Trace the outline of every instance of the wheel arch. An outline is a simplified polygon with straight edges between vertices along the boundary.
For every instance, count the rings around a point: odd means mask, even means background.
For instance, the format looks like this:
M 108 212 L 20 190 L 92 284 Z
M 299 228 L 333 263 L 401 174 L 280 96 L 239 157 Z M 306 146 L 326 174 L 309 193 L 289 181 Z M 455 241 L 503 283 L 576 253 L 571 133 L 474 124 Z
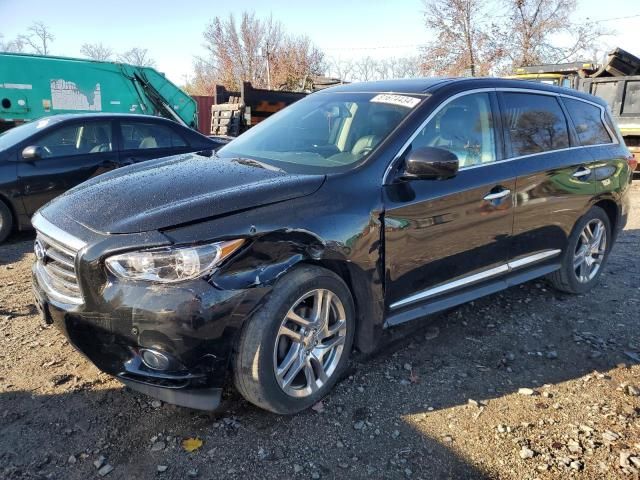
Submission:
M 384 306 L 382 284 L 376 267 L 362 264 L 348 259 L 348 248 L 334 242 L 323 241 L 320 237 L 308 231 L 284 232 L 280 231 L 267 234 L 253 240 L 250 245 L 227 265 L 214 275 L 211 280 L 217 287 L 224 289 L 272 288 L 280 278 L 299 266 L 312 265 L 324 268 L 336 274 L 345 282 L 353 298 L 356 320 L 356 328 L 354 344 L 359 351 L 366 353 L 373 351 L 377 345 L 384 321 Z
M 611 228 L 612 232 L 616 232 L 620 213 L 618 204 L 614 200 L 610 198 L 605 197 L 596 200 L 592 205 L 603 209 L 609 218 L 611 224 Z
M 371 280 L 366 273 L 346 260 L 326 259 L 313 260 L 307 259 L 300 263 L 319 266 L 331 271 L 342 279 L 346 284 L 353 298 L 355 312 L 356 328 L 354 340 L 354 345 L 360 352 L 369 353 L 375 350 L 381 334 L 384 320 L 384 310 L 382 301 L 377 299 L 369 285 Z

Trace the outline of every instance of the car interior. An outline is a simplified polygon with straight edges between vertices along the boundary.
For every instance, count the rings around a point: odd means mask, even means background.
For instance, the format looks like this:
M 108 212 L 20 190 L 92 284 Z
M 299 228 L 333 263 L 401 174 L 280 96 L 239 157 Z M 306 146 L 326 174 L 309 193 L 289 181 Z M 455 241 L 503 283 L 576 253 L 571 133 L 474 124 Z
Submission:
M 68 156 L 106 152 L 110 152 L 113 148 L 112 144 L 110 123 L 102 122 L 91 123 L 65 126 L 58 129 L 42 138 L 38 141 L 38 145 L 42 147 L 45 157 L 53 157 Z

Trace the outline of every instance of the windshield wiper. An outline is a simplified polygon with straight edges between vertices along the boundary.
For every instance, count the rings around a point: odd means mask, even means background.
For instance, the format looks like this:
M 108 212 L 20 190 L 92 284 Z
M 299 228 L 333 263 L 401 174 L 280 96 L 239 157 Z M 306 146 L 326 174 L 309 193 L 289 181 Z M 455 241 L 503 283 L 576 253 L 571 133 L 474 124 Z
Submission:
M 274 166 L 254 159 L 237 157 L 230 160 L 243 165 L 255 167 L 273 171 L 282 172 L 284 173 L 285 171 L 279 168 Z

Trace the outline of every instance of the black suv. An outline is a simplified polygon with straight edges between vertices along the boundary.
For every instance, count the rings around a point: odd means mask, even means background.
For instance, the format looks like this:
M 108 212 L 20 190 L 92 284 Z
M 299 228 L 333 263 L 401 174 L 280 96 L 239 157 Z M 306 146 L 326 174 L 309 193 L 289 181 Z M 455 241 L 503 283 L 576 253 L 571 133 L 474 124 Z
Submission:
M 276 413 L 294 413 L 324 397 L 344 372 L 353 347 L 368 353 L 376 347 L 383 330 L 544 275 L 560 290 L 581 294 L 595 285 L 618 233 L 627 221 L 632 158 L 601 99 L 578 92 L 542 85 L 495 79 L 430 79 L 350 84 L 315 93 L 278 113 L 209 156 L 199 154 L 163 159 L 120 169 L 80 185 L 42 208 L 33 220 L 37 233 L 33 271 L 35 296 L 45 322 L 57 324 L 75 346 L 100 368 L 135 389 L 176 404 L 205 409 L 215 408 L 229 376 L 246 399 Z
M 170 120 L 146 115 L 96 113 L 92 114 L 64 114 L 45 117 L 17 127 L 0 134 L 0 243 L 9 235 L 14 227 L 20 230 L 31 228 L 31 217 L 35 211 L 49 201 L 70 188 L 92 177 L 121 166 L 181 153 L 217 148 L 224 143 L 222 139 L 211 139 Z

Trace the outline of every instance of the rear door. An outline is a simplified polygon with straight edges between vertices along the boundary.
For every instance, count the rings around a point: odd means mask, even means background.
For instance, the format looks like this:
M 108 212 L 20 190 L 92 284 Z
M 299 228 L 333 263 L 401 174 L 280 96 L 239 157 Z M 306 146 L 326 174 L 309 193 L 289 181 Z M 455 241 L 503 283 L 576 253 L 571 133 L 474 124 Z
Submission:
M 128 120 L 120 119 L 119 124 L 120 152 L 120 161 L 122 165 L 132 164 L 151 159 L 159 158 L 191 151 L 192 148 L 184 135 L 180 132 L 180 128 L 175 128 L 168 122 L 158 122 L 151 119 L 139 119 Z
M 117 164 L 117 153 L 114 148 L 113 135 L 113 121 L 106 119 L 69 122 L 46 131 L 36 137 L 32 137 L 18 149 L 17 174 L 26 214 L 30 215 L 47 202 L 76 185 L 94 176 L 115 168 Z M 42 147 L 44 154 L 43 158 L 28 160 L 21 158 L 22 149 L 30 145 Z
M 450 294 L 505 273 L 509 256 L 514 210 L 515 177 L 508 162 L 502 162 L 502 139 L 499 124 L 495 122 L 497 107 L 494 93 L 488 92 L 475 93 L 471 92 L 444 104 L 418 133 L 402 155 L 415 148 L 428 146 L 446 149 L 456 154 L 460 161 L 460 170 L 455 177 L 444 180 L 396 180 L 383 187 L 385 240 L 386 292 L 388 306 L 392 311 Z
M 589 152 L 579 144 L 559 97 L 553 94 L 516 91 L 500 92 L 500 97 L 508 154 L 517 174 L 516 189 L 516 201 L 512 248 L 514 265 L 521 267 L 556 261 L 561 251 L 566 247 L 568 236 L 579 217 L 585 213 L 596 191 L 594 170 L 595 162 Z

